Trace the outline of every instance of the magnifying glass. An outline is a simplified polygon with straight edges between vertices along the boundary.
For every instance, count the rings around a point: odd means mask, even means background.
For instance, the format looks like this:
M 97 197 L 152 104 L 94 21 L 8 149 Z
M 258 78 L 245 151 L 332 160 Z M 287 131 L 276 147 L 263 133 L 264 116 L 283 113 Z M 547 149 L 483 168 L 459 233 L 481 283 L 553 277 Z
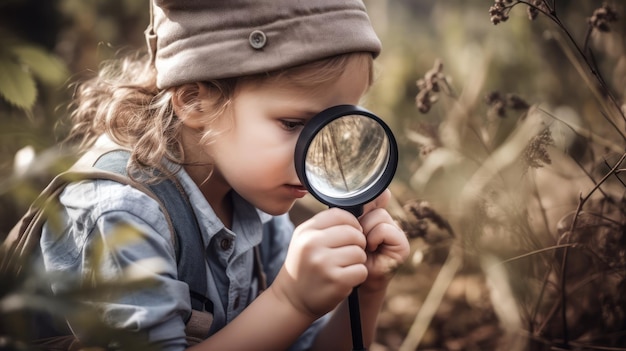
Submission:
M 328 206 L 345 209 L 357 217 L 363 213 L 363 205 L 377 198 L 389 185 L 396 172 L 398 160 L 397 143 L 388 125 L 376 115 L 361 107 L 352 105 L 338 105 L 327 109 L 314 116 L 305 125 L 299 136 L 295 151 L 295 168 L 300 181 L 315 198 Z M 356 286 L 349 297 L 349 307 L 353 346 L 353 350 L 365 350 L 363 346 L 358 296 L 358 291 Z

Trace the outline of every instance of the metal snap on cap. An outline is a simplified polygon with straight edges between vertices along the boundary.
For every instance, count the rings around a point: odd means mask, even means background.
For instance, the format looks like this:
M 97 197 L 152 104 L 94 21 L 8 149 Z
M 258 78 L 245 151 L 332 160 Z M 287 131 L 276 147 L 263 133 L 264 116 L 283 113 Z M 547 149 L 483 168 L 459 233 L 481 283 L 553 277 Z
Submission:
M 259 30 L 254 30 L 249 36 L 249 42 L 251 46 L 255 49 L 259 49 L 263 48 L 266 44 L 267 42 L 267 38 L 264 32 L 263 32 Z

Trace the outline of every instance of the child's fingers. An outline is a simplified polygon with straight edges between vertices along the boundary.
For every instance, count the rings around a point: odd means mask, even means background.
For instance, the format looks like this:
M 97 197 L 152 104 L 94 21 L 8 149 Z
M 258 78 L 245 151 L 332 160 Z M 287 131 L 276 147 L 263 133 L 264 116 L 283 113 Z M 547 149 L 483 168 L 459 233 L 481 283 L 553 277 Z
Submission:
M 371 211 L 377 208 L 385 208 L 389 202 L 391 198 L 391 193 L 389 189 L 387 189 L 382 193 L 377 197 L 377 198 L 370 202 L 364 205 L 364 209 L 363 213 L 366 214 Z
M 352 245 L 358 246 L 363 250 L 366 246 L 366 239 L 361 230 L 348 225 L 342 224 L 323 229 L 298 230 L 298 234 L 295 234 L 296 240 L 298 242 L 304 247 L 314 248 L 318 247 L 333 248 L 337 248 Z
M 363 248 L 359 246 L 355 245 L 351 245 L 333 249 L 328 252 L 328 257 L 324 257 L 325 262 L 322 263 L 329 264 L 336 267 L 346 267 L 357 264 L 363 264 L 367 261 L 367 256 Z
M 357 218 L 356 218 L 347 211 L 337 208 L 331 208 L 320 212 L 302 224 L 301 227 L 309 229 L 324 229 L 343 224 L 352 226 L 362 232 L 362 228 Z
M 351 287 L 363 281 L 367 278 L 367 268 L 365 264 L 367 260 L 367 256 L 364 249 L 356 245 L 350 245 L 337 248 L 323 250 L 315 255 L 312 259 L 311 263 L 314 267 L 315 275 L 324 282 L 328 282 L 334 285 Z M 352 285 L 352 282 L 357 282 Z
M 360 221 L 367 239 L 367 244 L 366 249 L 370 252 L 376 252 L 382 244 L 387 249 L 405 251 L 404 248 L 408 242 L 404 233 L 396 224 L 393 220 L 391 216 L 386 210 L 380 208 L 371 211 L 362 217 Z
M 368 233 L 366 250 L 369 252 L 379 252 L 388 256 L 398 256 L 396 257 L 392 257 L 402 261 L 408 254 L 408 243 L 405 234 L 395 225 L 387 223 L 380 223 L 370 230 Z
M 363 264 L 355 264 L 344 267 L 342 267 L 336 270 L 337 274 L 337 281 L 341 282 L 343 286 L 351 288 L 359 285 L 363 283 L 367 279 L 368 275 L 368 271 L 367 267 Z
M 383 208 L 375 208 L 370 211 L 359 218 L 359 221 L 364 233 L 367 235 L 375 226 L 381 223 L 387 223 L 396 226 L 395 222 L 389 213 Z

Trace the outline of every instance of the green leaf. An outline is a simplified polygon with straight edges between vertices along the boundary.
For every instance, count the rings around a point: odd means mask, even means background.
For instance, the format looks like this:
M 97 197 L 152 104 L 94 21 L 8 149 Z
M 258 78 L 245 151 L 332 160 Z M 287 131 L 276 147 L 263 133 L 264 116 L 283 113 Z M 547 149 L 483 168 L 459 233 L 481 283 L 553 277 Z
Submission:
M 0 86 L 0 96 L 4 98 L 9 103 L 19 108 L 26 110 L 30 110 L 36 101 L 37 93 L 36 85 L 32 75 L 28 72 L 19 64 L 9 57 L 0 55 Z
M 44 49 L 34 45 L 20 44 L 13 47 L 6 48 L 15 55 L 18 62 L 25 64 L 35 77 L 45 84 L 55 85 L 63 83 L 68 76 L 68 72 L 66 67 L 62 61 L 54 55 L 48 52 Z

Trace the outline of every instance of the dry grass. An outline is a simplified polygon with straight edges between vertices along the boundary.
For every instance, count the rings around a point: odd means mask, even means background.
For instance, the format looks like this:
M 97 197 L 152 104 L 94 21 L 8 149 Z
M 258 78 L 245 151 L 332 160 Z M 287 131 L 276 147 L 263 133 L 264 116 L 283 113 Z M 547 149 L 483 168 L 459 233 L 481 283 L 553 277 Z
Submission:
M 584 15 L 586 23 L 565 23 L 560 14 L 565 1 L 517 0 L 496 0 L 488 12 L 496 31 L 506 24 L 513 11 L 526 13 L 531 21 L 550 21 L 553 28 L 542 35 L 577 73 L 577 83 L 585 86 L 594 103 L 582 105 L 576 101 L 562 102 L 560 108 L 544 101 L 529 102 L 510 91 L 490 92 L 483 90 L 489 78 L 489 61 L 481 62 L 463 84 L 453 83 L 444 61 L 438 61 L 417 82 L 414 126 L 402 136 L 414 144 L 410 161 L 415 167 L 407 184 L 394 183 L 392 191 L 400 196 L 392 209 L 410 236 L 413 256 L 393 281 L 380 319 L 377 343 L 370 350 L 626 350 L 626 211 L 625 184 L 626 130 L 623 103 L 626 78 L 626 55 L 623 51 L 624 33 L 616 33 L 613 27 L 624 15 L 622 3 L 616 2 Z M 4 275 L 0 294 L 1 328 L 15 321 L 16 306 L 33 307 L 33 301 L 58 310 L 76 301 L 37 293 L 36 275 L 19 280 Z M 29 349 L 19 342 L 19 332 L 17 340 L 0 336 L 0 349 Z M 419 119 L 420 114 L 435 110 L 440 119 Z M 398 71 L 398 76 L 406 75 L 399 64 L 388 66 Z M 395 99 L 393 88 L 387 90 L 385 99 Z M 18 298 L 21 305 L 11 304 L 7 297 Z M 408 200 L 404 194 L 414 194 L 417 200 Z M 570 30 L 585 27 L 584 32 L 574 33 Z M 4 192 L 10 187 L 3 183 L 0 187 Z
M 499 92 L 485 93 L 480 90 L 488 70 L 484 67 L 477 69 L 470 82 L 456 94 L 442 63 L 438 62 L 418 81 L 417 110 L 426 114 L 435 104 L 446 113 L 435 123 L 419 123 L 406 136 L 415 143 L 420 158 L 409 187 L 423 199 L 404 203 L 405 211 L 398 216 L 412 240 L 414 260 L 398 278 L 382 316 L 378 349 L 429 350 L 626 350 L 626 208 L 626 180 L 620 172 L 626 170 L 626 120 L 622 104 L 623 87 L 610 87 L 597 64 L 602 51 L 591 48 L 610 47 L 609 40 L 623 40 L 623 34 L 610 36 L 611 26 L 618 18 L 618 9 L 606 3 L 587 16 L 587 30 L 583 38 L 576 38 L 559 16 L 557 1 L 533 1 L 496 0 L 489 12 L 493 23 L 502 25 L 514 9 L 525 7 L 530 21 L 542 16 L 553 23 L 552 42 L 568 59 L 596 101 L 594 115 L 586 116 L 582 111 L 572 120 L 572 111 L 528 103 L 517 95 Z M 612 58 L 618 62 L 626 58 L 623 53 Z M 626 78 L 612 76 L 611 83 Z M 487 105 L 487 113 L 481 113 L 482 103 Z

